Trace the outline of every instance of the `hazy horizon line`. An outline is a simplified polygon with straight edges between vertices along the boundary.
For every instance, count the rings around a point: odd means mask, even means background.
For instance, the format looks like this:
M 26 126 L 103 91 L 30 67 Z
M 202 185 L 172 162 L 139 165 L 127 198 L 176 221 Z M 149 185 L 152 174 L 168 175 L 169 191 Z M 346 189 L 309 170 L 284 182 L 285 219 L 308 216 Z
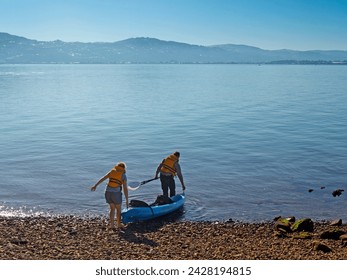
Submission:
M 60 39 L 50 40 L 46 40 L 34 39 L 30 38 L 20 35 L 13 34 L 6 32 L 0 32 L 0 33 L 7 34 L 11 36 L 13 36 L 23 38 L 29 40 L 41 42 L 51 42 L 60 41 L 66 43 L 81 43 L 85 44 L 102 43 L 108 43 L 110 44 L 124 41 L 132 39 L 151 39 L 160 41 L 165 42 L 170 42 L 174 43 L 185 44 L 193 46 L 212 47 L 222 46 L 225 45 L 244 46 L 256 48 L 263 50 L 274 51 L 279 51 L 283 50 L 303 52 L 312 51 L 347 51 L 347 48 L 346 50 L 340 49 L 318 49 L 320 48 L 314 49 L 301 50 L 285 48 L 275 49 L 267 49 L 252 45 L 250 45 L 239 43 L 224 43 L 208 45 L 197 44 L 184 42 L 180 41 L 170 40 L 166 40 L 154 37 L 143 36 L 129 37 L 124 39 L 113 41 L 65 41 Z

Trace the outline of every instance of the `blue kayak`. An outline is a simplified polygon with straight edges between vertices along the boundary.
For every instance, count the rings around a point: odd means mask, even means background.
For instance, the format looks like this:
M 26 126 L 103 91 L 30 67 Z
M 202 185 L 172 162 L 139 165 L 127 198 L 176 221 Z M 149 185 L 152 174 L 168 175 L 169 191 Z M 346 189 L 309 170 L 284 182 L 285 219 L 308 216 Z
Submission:
M 148 220 L 152 219 L 169 214 L 177 210 L 183 206 L 185 201 L 185 194 L 179 194 L 171 197 L 172 203 L 162 205 L 158 205 L 150 206 L 150 205 L 142 207 L 134 207 L 126 209 L 122 211 L 122 221 L 125 225 L 130 222 L 135 222 Z

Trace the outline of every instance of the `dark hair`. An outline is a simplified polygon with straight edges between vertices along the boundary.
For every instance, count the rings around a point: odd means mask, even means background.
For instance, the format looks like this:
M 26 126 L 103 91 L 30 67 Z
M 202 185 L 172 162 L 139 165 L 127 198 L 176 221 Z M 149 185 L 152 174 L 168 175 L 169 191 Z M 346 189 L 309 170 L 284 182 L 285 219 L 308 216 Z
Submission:
M 177 151 L 175 152 L 174 153 L 175 156 L 180 157 L 180 152 Z

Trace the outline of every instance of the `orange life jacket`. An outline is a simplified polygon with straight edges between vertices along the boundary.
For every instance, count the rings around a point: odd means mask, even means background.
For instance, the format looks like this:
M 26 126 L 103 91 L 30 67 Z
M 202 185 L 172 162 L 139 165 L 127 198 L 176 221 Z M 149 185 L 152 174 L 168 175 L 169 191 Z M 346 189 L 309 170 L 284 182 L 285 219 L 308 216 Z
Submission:
M 175 167 L 175 163 L 178 162 L 178 157 L 176 155 L 172 154 L 163 160 L 161 169 L 160 170 L 161 172 L 166 173 L 171 173 L 173 177 L 176 173 L 177 172 Z
M 123 175 L 125 172 L 125 168 L 121 166 L 115 166 L 110 172 L 108 186 L 114 188 L 121 187 L 123 184 Z

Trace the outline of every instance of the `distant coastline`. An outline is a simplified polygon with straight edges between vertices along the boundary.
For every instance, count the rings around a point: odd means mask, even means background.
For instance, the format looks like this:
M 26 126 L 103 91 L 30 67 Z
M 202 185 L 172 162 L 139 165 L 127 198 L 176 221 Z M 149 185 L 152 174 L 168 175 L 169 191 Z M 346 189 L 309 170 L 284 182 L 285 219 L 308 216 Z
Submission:
M 347 65 L 347 61 L 308 61 L 287 60 L 286 60 L 282 60 L 284 61 L 275 61 L 265 64 L 282 65 Z
M 165 41 L 153 38 L 138 37 L 110 43 L 102 42 L 85 43 L 79 42 L 64 42 L 59 40 L 53 41 L 39 41 L 5 33 L 0 33 L 0 64 L 252 64 L 301 65 L 347 65 L 347 51 L 341 50 L 317 50 L 299 51 L 283 49 L 281 50 L 266 50 L 251 46 L 232 44 L 226 44 L 209 46 L 193 45 L 185 43 L 170 41 Z

